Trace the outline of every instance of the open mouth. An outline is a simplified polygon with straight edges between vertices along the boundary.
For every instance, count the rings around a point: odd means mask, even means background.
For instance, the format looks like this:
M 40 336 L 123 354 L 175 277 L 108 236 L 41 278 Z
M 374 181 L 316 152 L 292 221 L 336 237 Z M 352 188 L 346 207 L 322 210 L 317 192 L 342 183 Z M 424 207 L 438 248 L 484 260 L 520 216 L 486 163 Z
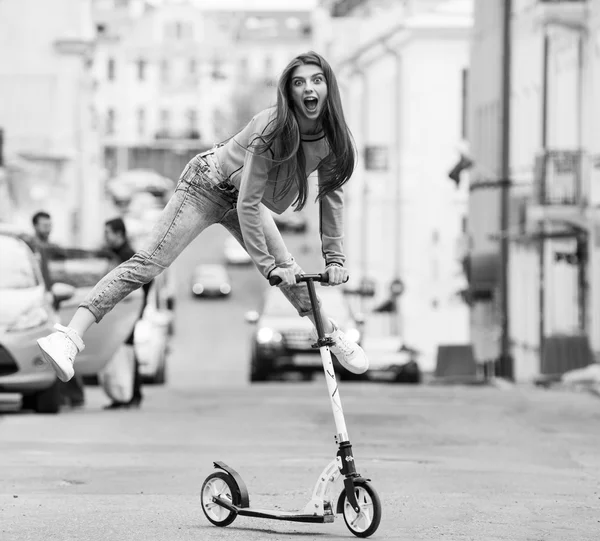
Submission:
M 307 98 L 306 97 L 303 101 L 306 108 L 309 112 L 314 112 L 317 110 L 318 102 L 317 98 L 311 97 Z

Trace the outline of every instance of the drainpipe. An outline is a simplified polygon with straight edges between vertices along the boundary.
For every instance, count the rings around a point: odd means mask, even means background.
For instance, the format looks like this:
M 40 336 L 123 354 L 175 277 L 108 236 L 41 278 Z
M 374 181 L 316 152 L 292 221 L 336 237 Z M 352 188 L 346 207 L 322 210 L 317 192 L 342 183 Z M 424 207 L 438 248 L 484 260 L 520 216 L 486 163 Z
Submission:
M 395 58 L 394 108 L 392 112 L 394 120 L 394 147 L 391 153 L 393 164 L 394 196 L 395 211 L 394 216 L 394 233 L 393 237 L 395 240 L 393 252 L 394 262 L 393 267 L 394 281 L 400 281 L 402 270 L 402 218 L 401 205 L 402 201 L 401 156 L 402 135 L 401 124 L 402 72 L 402 55 L 384 40 L 382 43 L 386 51 Z M 395 306 L 392 328 L 392 334 L 399 335 L 403 330 L 403 323 L 402 310 L 397 295 L 393 295 Z
M 367 170 L 365 165 L 363 169 L 362 188 L 361 219 L 361 252 L 362 256 L 361 263 L 361 281 L 364 282 L 368 276 L 368 257 L 369 235 L 369 191 Z M 365 159 L 368 137 L 369 113 L 369 102 L 370 98 L 368 80 L 364 71 L 355 64 L 355 73 L 360 77 L 362 82 L 361 97 L 361 109 L 360 122 L 361 136 L 363 143 L 363 164 Z M 366 298 L 361 296 L 362 305 L 361 310 L 365 310 Z
M 360 216 L 361 229 L 360 234 L 360 245 L 361 262 L 360 266 L 361 284 L 364 283 L 368 276 L 368 257 L 369 235 L 369 206 L 368 202 L 369 190 L 366 167 L 363 167 L 362 186 L 362 200 L 360 206 L 361 211 Z M 352 63 L 352 75 L 356 75 L 361 79 L 360 114 L 360 120 L 359 124 L 361 133 L 363 164 L 367 145 L 368 138 L 369 114 L 369 89 L 367 77 L 365 71 L 355 62 Z M 362 294 L 360 297 L 360 308 L 363 313 L 366 309 L 366 299 Z
M 510 179 L 510 117 L 511 109 L 510 105 L 511 81 L 511 28 L 512 0 L 504 0 L 503 30 L 502 83 L 502 118 L 501 153 L 501 190 L 500 227 L 501 231 L 500 250 L 501 277 L 500 282 L 501 343 L 499 370 L 499 375 L 508 379 L 513 379 L 514 374 L 510 343 L 509 306 L 509 227 Z
M 548 73 L 549 63 L 550 41 L 547 29 L 544 33 L 543 44 L 542 100 L 542 117 L 541 136 L 542 158 L 540 175 L 541 177 L 539 199 L 538 204 L 545 205 L 548 140 Z M 540 235 L 539 246 L 538 274 L 539 290 L 538 298 L 539 320 L 539 367 L 540 373 L 543 373 L 543 350 L 545 338 L 545 318 L 546 302 L 545 286 L 546 278 L 545 274 L 546 266 L 546 242 L 544 238 L 545 226 L 544 221 L 539 221 L 538 231 Z

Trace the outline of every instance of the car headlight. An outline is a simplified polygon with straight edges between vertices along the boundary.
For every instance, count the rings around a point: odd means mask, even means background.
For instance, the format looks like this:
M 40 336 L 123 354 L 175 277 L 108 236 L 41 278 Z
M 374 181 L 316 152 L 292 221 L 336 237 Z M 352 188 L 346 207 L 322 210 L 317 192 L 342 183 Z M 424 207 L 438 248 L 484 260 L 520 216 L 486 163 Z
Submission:
M 230 293 L 231 289 L 231 286 L 228 284 L 221 284 L 220 289 L 220 291 L 222 294 L 226 294 Z
M 346 330 L 344 334 L 348 340 L 352 342 L 357 343 L 360 341 L 360 332 L 358 329 L 354 328 L 349 328 L 351 329 Z
M 48 322 L 50 316 L 47 310 L 42 307 L 35 307 L 24 313 L 11 325 L 7 329 L 8 332 L 22 331 L 38 327 Z
M 192 290 L 194 294 L 199 295 L 203 293 L 204 289 L 204 287 L 200 284 L 197 283 L 193 285 Z
M 282 342 L 282 335 L 278 332 L 277 332 L 272 329 L 267 327 L 263 327 L 258 330 L 257 335 L 257 342 L 261 344 L 265 344 L 273 342 Z

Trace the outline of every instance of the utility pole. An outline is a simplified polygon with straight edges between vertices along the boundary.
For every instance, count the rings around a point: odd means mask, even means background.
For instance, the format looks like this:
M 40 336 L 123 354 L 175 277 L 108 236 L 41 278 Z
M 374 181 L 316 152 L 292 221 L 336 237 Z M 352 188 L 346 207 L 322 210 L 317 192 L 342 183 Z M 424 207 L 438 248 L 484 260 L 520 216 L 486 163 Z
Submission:
M 513 365 L 510 344 L 509 303 L 509 215 L 510 193 L 510 117 L 511 109 L 510 105 L 511 95 L 511 30 L 512 0 L 504 0 L 502 71 L 502 124 L 501 147 L 501 171 L 500 224 L 501 233 L 500 248 L 500 261 L 501 265 L 500 282 L 501 341 L 499 375 L 509 379 L 513 379 Z

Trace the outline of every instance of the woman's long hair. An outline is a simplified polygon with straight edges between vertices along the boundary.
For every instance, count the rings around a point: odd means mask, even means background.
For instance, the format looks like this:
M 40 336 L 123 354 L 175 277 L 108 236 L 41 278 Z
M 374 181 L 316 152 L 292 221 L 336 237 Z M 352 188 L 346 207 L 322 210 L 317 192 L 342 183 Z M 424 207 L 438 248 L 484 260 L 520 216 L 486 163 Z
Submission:
M 308 184 L 305 167 L 305 158 L 301 142 L 301 134 L 294 111 L 294 104 L 291 98 L 291 77 L 296 67 L 308 64 L 319 66 L 322 70 L 327 84 L 328 94 L 325 106 L 319 120 L 329 145 L 330 153 L 319 166 L 322 175 L 320 187 L 317 196 L 319 200 L 344 184 L 351 178 L 355 165 L 355 148 L 353 138 L 344 118 L 339 89 L 335 75 L 328 62 L 317 53 L 310 51 L 294 58 L 281 73 L 277 88 L 277 99 L 275 115 L 264 132 L 253 140 L 250 146 L 258 153 L 269 152 L 273 162 L 278 163 L 278 183 L 282 183 L 277 195 L 283 198 L 295 182 L 298 186 L 298 196 L 294 202 L 296 210 L 302 209 L 306 202 L 308 191 Z M 287 177 L 279 177 L 282 171 L 287 172 Z

